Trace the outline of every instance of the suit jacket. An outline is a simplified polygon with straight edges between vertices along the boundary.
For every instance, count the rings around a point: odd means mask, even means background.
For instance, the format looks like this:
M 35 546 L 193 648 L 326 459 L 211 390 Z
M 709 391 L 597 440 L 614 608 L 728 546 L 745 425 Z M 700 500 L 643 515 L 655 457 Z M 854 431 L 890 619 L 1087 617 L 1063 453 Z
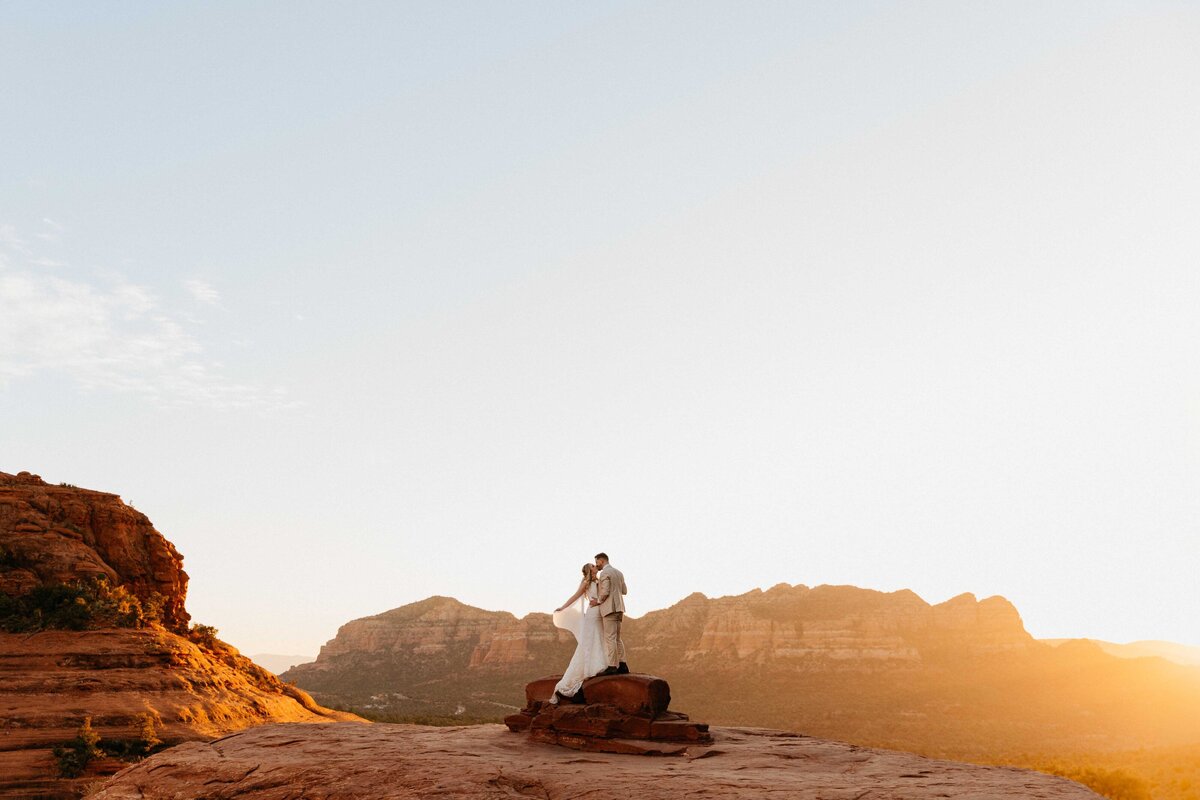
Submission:
M 617 612 L 624 612 L 625 608 L 623 600 L 623 596 L 628 592 L 623 574 L 609 563 L 598 574 L 599 585 L 598 589 L 599 597 L 603 600 L 598 607 L 602 616 Z

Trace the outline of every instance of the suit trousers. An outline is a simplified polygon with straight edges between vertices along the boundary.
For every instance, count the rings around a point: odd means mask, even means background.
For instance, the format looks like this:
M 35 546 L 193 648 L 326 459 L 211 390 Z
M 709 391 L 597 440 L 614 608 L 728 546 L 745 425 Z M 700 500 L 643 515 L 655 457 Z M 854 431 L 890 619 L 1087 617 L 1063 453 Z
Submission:
M 623 612 L 613 612 L 602 617 L 603 636 L 605 652 L 609 666 L 614 667 L 625 661 L 625 650 L 621 636 L 621 628 L 623 617 Z

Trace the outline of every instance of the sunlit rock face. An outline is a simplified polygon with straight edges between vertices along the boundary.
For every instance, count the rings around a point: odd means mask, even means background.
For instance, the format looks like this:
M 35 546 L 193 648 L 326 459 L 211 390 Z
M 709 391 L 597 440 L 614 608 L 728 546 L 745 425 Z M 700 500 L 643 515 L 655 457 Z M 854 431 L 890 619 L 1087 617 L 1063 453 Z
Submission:
M 535 660 L 539 651 L 555 651 L 562 645 L 573 642 L 569 634 L 555 628 L 549 614 L 535 613 L 499 626 L 488 636 L 483 637 L 472 653 L 469 667 L 496 667 L 519 666 Z
M 459 717 L 465 720 L 495 718 L 513 709 L 511 694 L 519 694 L 530 674 L 546 664 L 566 665 L 575 644 L 570 633 L 555 628 L 548 614 L 530 614 L 520 620 L 508 612 L 479 610 L 448 597 L 434 597 L 380 614 L 346 623 L 322 649 L 314 662 L 293 667 L 280 677 L 323 695 L 328 703 L 351 705 L 377 713 L 410 715 L 414 717 Z
M 20 632 L 0 631 L 0 798 L 73 798 L 101 777 L 127 765 L 117 757 L 94 758 L 74 780 L 61 777 L 53 748 L 74 738 L 85 717 L 106 743 L 133 743 L 143 736 L 147 725 L 165 743 L 211 739 L 246 727 L 272 722 L 324 722 L 355 717 L 320 707 L 303 691 L 287 685 L 221 641 L 205 637 L 187 638 L 186 581 L 181 555 L 141 513 L 123 503 L 117 495 L 66 486 L 50 486 L 31 474 L 0 475 L 0 617 Z M 117 627 L 88 623 L 85 630 L 65 630 L 14 614 L 15 604 L 37 595 L 30 593 L 98 578 L 159 610 L 160 621 L 137 627 Z
M 26 471 L 15 475 L 0 473 L 0 547 L 9 555 L 9 567 L 0 572 L 0 591 L 10 595 L 22 595 L 38 585 L 61 583 L 99 575 L 127 587 L 145 601 L 155 594 L 163 599 L 163 623 L 172 630 L 182 630 L 190 619 L 184 607 L 188 578 L 182 567 L 182 555 L 153 526 L 146 516 L 121 501 L 119 495 L 67 486 L 52 486 Z
M 910 591 L 884 593 L 843 586 L 789 586 L 785 584 L 767 590 L 700 603 L 691 598 L 668 610 L 647 615 L 637 627 L 644 634 L 647 647 L 676 645 L 681 620 L 693 628 L 702 620 L 700 631 L 683 651 L 684 659 L 732 659 L 763 664 L 792 659 L 832 659 L 874 670 L 880 661 L 915 663 L 922 659 L 922 650 L 948 646 L 962 655 L 1026 649 L 1034 645 L 1015 608 L 999 596 L 980 602 L 967 593 L 939 605 L 930 605 Z
M 351 621 L 340 628 L 336 637 L 323 647 L 314 667 L 320 670 L 342 656 L 370 653 L 380 654 L 387 653 L 435 655 L 471 651 L 471 662 L 477 665 L 527 661 L 530 641 L 558 641 L 560 637 L 547 614 L 533 615 L 521 620 L 506 612 L 490 612 L 468 606 L 451 598 L 433 597 L 426 600 L 374 616 Z
M 875 669 L 879 662 L 919 663 L 923 648 L 955 648 L 963 654 L 1025 649 L 1035 645 L 1013 606 L 1000 597 L 978 602 L 970 594 L 933 607 L 908 590 L 889 594 L 849 587 L 824 586 L 813 588 L 783 584 L 768 591 L 710 600 L 696 593 L 668 609 L 628 620 L 625 636 L 629 650 L 659 659 L 668 656 L 680 663 L 765 663 L 816 658 L 841 662 L 845 668 Z M 322 649 L 315 662 L 295 667 L 285 677 L 335 695 L 344 687 L 338 679 L 340 673 L 355 681 L 394 662 L 424 679 L 441 677 L 436 670 L 512 672 L 522 679 L 538 669 L 562 667 L 574 644 L 570 635 L 554 627 L 549 615 L 537 613 L 518 619 L 508 612 L 479 610 L 447 597 L 434 597 L 380 614 L 346 623 Z M 373 693 L 387 689 L 381 685 L 364 687 Z

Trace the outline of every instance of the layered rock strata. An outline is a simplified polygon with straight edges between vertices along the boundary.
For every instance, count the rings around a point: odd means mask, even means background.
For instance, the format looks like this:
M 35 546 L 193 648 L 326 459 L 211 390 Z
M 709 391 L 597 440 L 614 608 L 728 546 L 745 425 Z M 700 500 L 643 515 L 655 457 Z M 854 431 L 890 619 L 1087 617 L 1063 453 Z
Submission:
M 670 689 L 666 681 L 654 676 L 635 674 L 593 677 L 585 681 L 574 703 L 550 703 L 560 675 L 543 678 L 526 684 L 526 705 L 521 712 L 505 717 L 505 724 L 513 732 L 529 731 L 532 740 L 593 752 L 652 755 L 679 755 L 687 753 L 689 747 L 706 745 L 712 742 L 708 724 L 691 722 L 686 714 L 669 711 Z
M 140 513 L 122 503 L 117 495 L 65 486 L 49 486 L 32 474 L 0 475 L 0 593 L 9 623 L 23 632 L 0 632 L 0 798 L 74 798 L 102 777 L 126 765 L 113 757 L 95 757 L 76 778 L 63 777 L 53 749 L 69 742 L 87 717 L 104 746 L 146 745 L 146 733 L 166 744 L 209 739 L 265 722 L 326 722 L 358 718 L 318 706 L 307 693 L 286 684 L 227 645 L 206 635 L 189 639 L 185 604 L 187 579 L 179 552 Z M 20 601 L 41 587 L 52 588 L 100 577 L 160 611 L 158 619 L 141 627 L 74 630 L 47 629 L 42 620 L 13 618 Z
M 979 600 L 969 593 L 932 605 L 908 590 L 887 593 L 846 586 L 780 586 L 717 599 L 694 593 L 673 606 L 638 617 L 627 616 L 623 631 L 630 667 L 641 672 L 668 674 L 679 705 L 712 724 L 779 727 L 862 744 L 979 760 L 1037 751 L 1046 755 L 1189 744 L 1200 740 L 1200 669 L 1156 659 L 1118 659 L 1085 642 L 1052 647 L 1030 637 L 1013 605 L 1000 596 Z M 569 634 L 556 631 L 545 614 L 514 615 L 472 608 L 449 598 L 432 598 L 364 620 L 347 623 L 313 662 L 283 674 L 324 701 L 366 708 L 400 722 L 427 718 L 497 720 L 521 708 L 527 676 L 559 673 L 569 661 L 575 644 Z
M 818 800 L 866 798 L 986 798 L 996 800 L 1097 800 L 1097 794 L 1064 779 L 1019 769 L 968 765 L 761 729 L 713 728 L 713 745 L 673 758 L 648 758 L 608 753 L 587 753 L 536 743 L 496 725 L 445 727 L 334 724 L 321 726 L 265 725 L 207 743 L 190 743 L 165 751 L 115 776 L 93 799 L 98 800 L 340 800 L 404 800 L 408 798 L 654 798 L 658 800 L 692 800 L 697 797 L 755 800 L 766 797 Z
M 143 601 L 162 602 L 162 622 L 169 630 L 184 630 L 190 618 L 184 607 L 188 578 L 182 567 L 182 556 L 142 513 L 122 502 L 119 495 L 65 485 L 50 485 L 26 471 L 13 475 L 0 472 L 0 550 L 4 555 L 4 566 L 0 568 L 0 594 L 21 595 L 40 585 L 62 583 L 98 576 L 127 587 Z

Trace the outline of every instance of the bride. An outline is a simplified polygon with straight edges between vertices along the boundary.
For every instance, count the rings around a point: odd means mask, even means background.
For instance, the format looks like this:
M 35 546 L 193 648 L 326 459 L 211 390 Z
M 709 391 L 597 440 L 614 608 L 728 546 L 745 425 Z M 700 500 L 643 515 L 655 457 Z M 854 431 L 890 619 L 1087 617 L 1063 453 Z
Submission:
M 590 605 L 589 600 L 598 598 L 597 569 L 592 563 L 585 563 L 582 568 L 583 578 L 577 590 L 570 599 L 553 613 L 554 626 L 570 631 L 577 641 L 577 646 L 561 680 L 555 685 L 555 692 L 550 702 L 571 701 L 580 690 L 585 679 L 604 671 L 607 666 L 607 660 L 603 645 L 602 622 L 597 608 Z M 572 605 L 579 601 L 578 606 Z

